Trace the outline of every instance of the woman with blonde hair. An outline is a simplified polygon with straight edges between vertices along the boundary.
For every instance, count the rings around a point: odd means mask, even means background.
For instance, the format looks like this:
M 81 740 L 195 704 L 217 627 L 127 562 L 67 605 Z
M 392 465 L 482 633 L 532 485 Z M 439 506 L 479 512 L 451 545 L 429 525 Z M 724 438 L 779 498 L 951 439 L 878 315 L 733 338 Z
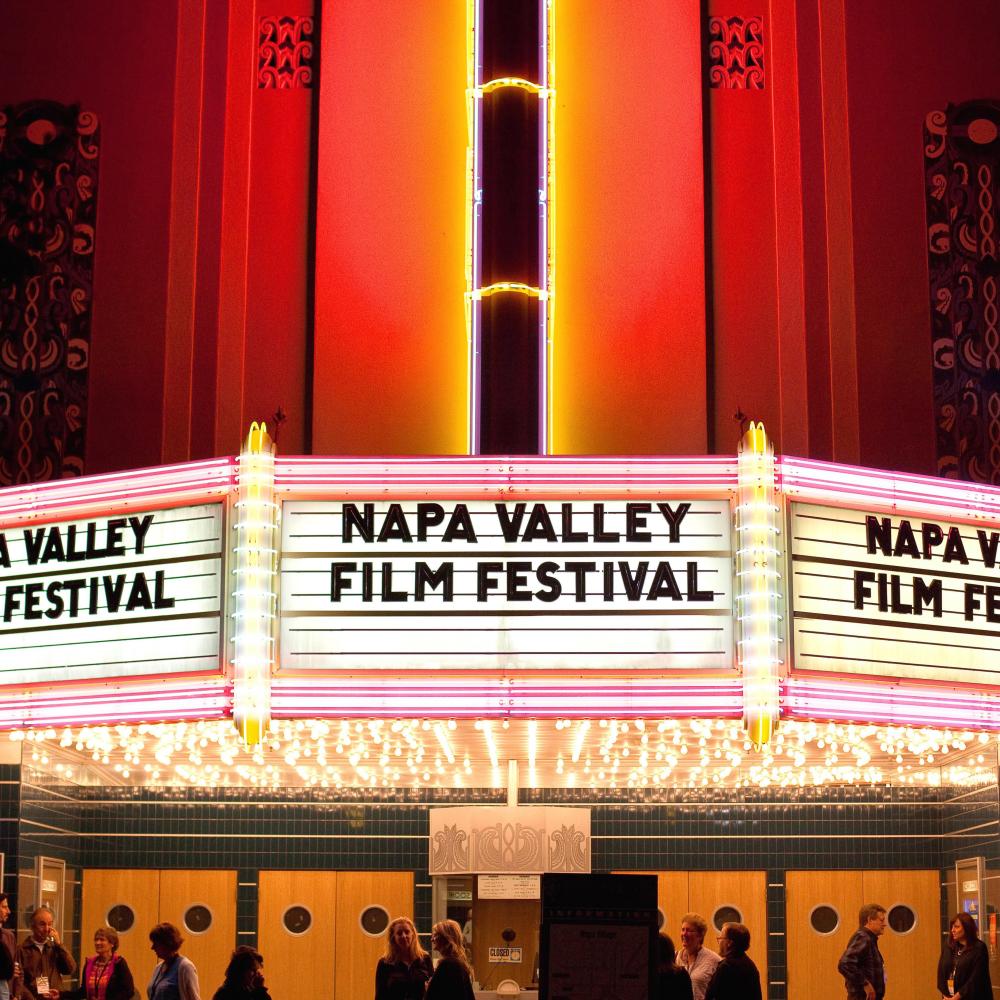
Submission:
M 431 947 L 441 955 L 427 989 L 426 1000 L 475 1000 L 471 982 L 471 970 L 465 954 L 462 930 L 455 920 L 444 920 L 432 926 Z
M 422 1000 L 426 983 L 434 972 L 430 957 L 420 945 L 416 929 L 408 917 L 398 917 L 388 925 L 386 951 L 377 964 L 375 980 L 375 1000 Z

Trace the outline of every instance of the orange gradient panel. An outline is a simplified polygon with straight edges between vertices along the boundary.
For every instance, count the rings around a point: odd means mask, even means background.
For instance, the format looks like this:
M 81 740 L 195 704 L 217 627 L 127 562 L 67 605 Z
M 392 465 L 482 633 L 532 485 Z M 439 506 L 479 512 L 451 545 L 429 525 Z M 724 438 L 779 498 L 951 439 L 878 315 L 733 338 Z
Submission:
M 467 366 L 464 306 L 466 198 L 466 5 L 459 0 L 391 3 L 380 0 L 323 0 L 318 144 L 313 451 L 320 454 L 463 454 L 466 448 Z
M 556 78 L 555 285 L 553 443 L 556 454 L 698 454 L 707 447 L 702 108 L 699 3 L 695 0 L 561 0 L 556 11 Z

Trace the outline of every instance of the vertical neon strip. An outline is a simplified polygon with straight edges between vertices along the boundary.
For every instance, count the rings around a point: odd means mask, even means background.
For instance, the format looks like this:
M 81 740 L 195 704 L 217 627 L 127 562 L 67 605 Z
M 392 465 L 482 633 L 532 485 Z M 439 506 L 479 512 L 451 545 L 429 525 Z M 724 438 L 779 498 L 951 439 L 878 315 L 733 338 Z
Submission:
M 554 54 L 555 0 L 538 0 L 539 51 L 538 56 L 538 83 L 513 76 L 487 81 L 483 77 L 483 0 L 467 0 L 467 76 L 466 85 L 468 138 L 466 156 L 466 306 L 468 389 L 467 452 L 474 455 L 482 452 L 482 297 L 498 292 L 518 292 L 538 297 L 538 350 L 539 381 L 537 405 L 537 438 L 539 454 L 550 455 L 552 443 L 552 383 L 555 264 L 554 239 L 555 228 L 554 197 L 555 157 L 555 69 Z M 482 282 L 483 168 L 483 95 L 504 87 L 519 87 L 536 92 L 540 101 L 538 132 L 538 219 L 537 224 L 539 260 L 535 286 L 505 280 L 484 287 Z
M 275 656 L 274 628 L 276 619 L 277 513 L 274 484 L 274 448 L 264 424 L 254 423 L 251 427 L 238 464 L 233 575 L 235 579 L 234 600 L 233 711 L 235 724 L 248 747 L 259 744 L 270 723 L 270 686 Z
M 481 51 L 481 0 L 469 0 L 467 8 L 467 76 L 466 89 L 468 138 L 467 153 L 467 228 L 465 309 L 468 347 L 468 401 L 467 454 L 479 454 L 480 403 L 481 391 L 480 379 L 481 277 L 481 224 L 482 204 L 481 159 L 482 62 Z
M 542 344 L 541 391 L 542 425 L 540 439 L 543 443 L 543 454 L 553 454 L 553 369 L 555 292 L 555 123 L 556 107 L 555 38 L 555 0 L 543 0 L 541 35 L 544 47 L 542 63 L 544 75 L 542 82 L 542 132 L 540 146 L 542 158 L 542 216 L 540 228 L 543 244 L 540 259 L 545 270 L 542 286 L 546 293 L 539 307 L 544 310 L 544 324 Z
M 780 576 L 779 565 L 780 508 L 777 503 L 774 452 L 761 423 L 752 423 L 741 441 L 738 458 L 738 504 L 736 510 L 737 551 L 736 560 L 737 584 L 736 589 L 737 613 L 738 659 L 743 678 L 744 706 L 744 724 L 753 743 L 758 747 L 767 744 L 777 724 L 779 715 L 780 644 L 779 627 Z

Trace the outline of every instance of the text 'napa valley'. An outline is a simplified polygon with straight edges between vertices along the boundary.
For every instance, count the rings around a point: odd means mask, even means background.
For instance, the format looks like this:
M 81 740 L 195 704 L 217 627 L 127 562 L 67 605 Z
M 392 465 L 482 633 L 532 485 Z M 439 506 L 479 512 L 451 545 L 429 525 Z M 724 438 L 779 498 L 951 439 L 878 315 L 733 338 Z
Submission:
M 392 603 L 451 602 L 459 595 L 483 605 L 496 598 L 513 603 L 585 602 L 589 599 L 632 602 L 711 602 L 716 596 L 697 557 L 698 536 L 707 531 L 704 523 L 697 525 L 689 502 L 561 503 L 526 502 L 477 505 L 422 502 L 412 504 L 343 503 L 334 538 L 359 556 L 371 545 L 375 558 L 337 558 L 329 564 L 329 597 L 332 602 Z M 426 543 L 455 552 L 454 558 L 407 558 L 429 555 Z M 671 548 L 685 552 L 680 558 L 668 559 Z

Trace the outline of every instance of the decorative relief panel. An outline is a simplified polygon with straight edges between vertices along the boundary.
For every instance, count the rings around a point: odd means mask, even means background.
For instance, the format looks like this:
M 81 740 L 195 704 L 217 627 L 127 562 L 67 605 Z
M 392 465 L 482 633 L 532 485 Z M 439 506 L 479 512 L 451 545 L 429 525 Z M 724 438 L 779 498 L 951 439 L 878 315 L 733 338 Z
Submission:
M 259 21 L 258 88 L 264 89 L 312 88 L 314 79 L 314 18 L 302 16 L 262 16 Z
M 512 807 L 458 807 L 438 808 L 430 810 L 430 851 L 429 870 L 431 874 L 492 873 L 590 872 L 591 868 L 590 832 L 590 810 L 585 808 L 537 806 Z
M 764 89 L 764 54 L 763 19 L 759 16 L 733 16 L 725 17 L 713 16 L 708 19 L 709 82 L 712 89 Z
M 997 215 L 997 179 L 1000 161 L 1000 101 L 974 101 L 929 113 L 924 124 L 924 151 L 930 287 L 932 358 L 938 472 L 944 476 L 994 484 L 1000 483 L 1000 304 L 998 300 Z
M 73 476 L 83 473 L 98 174 L 99 132 L 96 114 L 54 102 L 38 101 L 0 108 L 0 486 Z

